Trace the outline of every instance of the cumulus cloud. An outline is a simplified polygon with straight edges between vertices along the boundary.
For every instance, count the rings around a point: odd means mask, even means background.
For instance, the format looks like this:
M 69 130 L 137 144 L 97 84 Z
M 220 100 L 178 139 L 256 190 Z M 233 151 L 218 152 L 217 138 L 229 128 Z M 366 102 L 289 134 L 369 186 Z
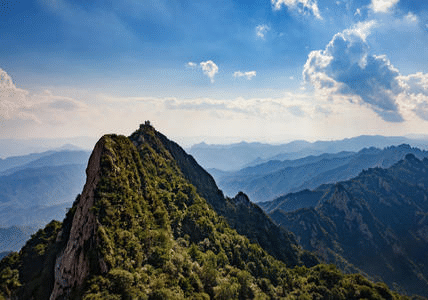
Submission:
M 400 0 L 372 0 L 371 4 L 370 8 L 371 7 L 374 12 L 382 13 L 386 13 L 387 12 L 396 5 L 399 1 Z
M 409 94 L 413 94 L 415 95 L 419 94 L 428 95 L 428 74 L 425 74 L 421 72 L 417 72 L 419 73 L 412 74 L 405 76 L 400 76 L 399 78 L 401 87 Z
M 395 97 L 397 92 L 398 84 L 397 78 L 400 74 L 385 56 L 369 55 L 369 47 L 366 41 L 366 37 L 372 25 L 368 24 L 361 24 L 352 29 L 336 34 L 327 46 L 325 50 L 314 51 L 310 53 L 307 61 L 304 67 L 303 76 L 306 82 L 311 82 L 317 89 L 328 89 L 337 94 L 358 96 L 361 101 L 368 105 L 386 121 L 395 122 L 401 122 L 403 119 L 399 112 Z
M 297 9 L 300 13 L 304 13 L 311 12 L 316 18 L 321 19 L 323 19 L 322 18 L 319 11 L 318 5 L 316 0 L 271 0 L 271 2 L 275 10 L 277 10 L 281 9 L 282 5 L 286 6 L 290 9 Z
M 186 64 L 186 68 L 193 69 L 198 69 L 200 68 L 204 74 L 210 78 L 211 83 L 214 83 L 214 78 L 216 74 L 217 74 L 219 69 L 217 65 L 211 60 L 207 60 L 209 61 L 205 61 L 201 62 L 198 64 L 194 62 L 187 62 Z
M 40 124 L 44 122 L 54 122 L 56 123 L 64 121 L 64 114 L 86 111 L 88 107 L 84 103 L 68 97 L 54 95 L 51 91 L 46 90 L 39 94 L 31 93 L 25 90 L 17 88 L 12 79 L 4 70 L 0 69 L 0 118 L 7 120 L 30 120 Z
M 428 121 L 428 74 L 419 73 L 402 76 L 385 55 L 376 55 L 370 54 L 366 38 L 375 24 L 371 24 L 360 24 L 353 28 L 336 34 L 324 50 L 312 51 L 309 55 L 304 67 L 303 74 L 304 80 L 310 83 L 318 90 L 327 93 L 331 96 L 341 96 L 340 99 L 347 99 L 352 102 L 367 106 L 375 112 L 384 120 L 388 122 L 404 122 L 403 116 L 411 111 L 421 118 Z
M 418 72 L 418 73 L 407 75 L 409 76 L 399 76 L 398 78 L 400 86 L 403 92 L 399 96 L 399 98 L 403 104 L 403 106 L 407 106 L 408 109 L 413 111 L 417 116 L 424 120 L 428 121 L 428 74 Z
M 234 71 L 233 77 L 237 78 L 241 77 L 245 77 L 247 80 L 251 80 L 252 78 L 256 76 L 256 71 L 250 71 L 246 72 L 236 71 L 235 73 Z
M 0 69 L 0 117 L 7 120 L 15 118 L 27 118 L 26 114 L 21 109 L 28 107 L 27 98 L 28 92 L 24 90 L 17 88 L 12 79 L 4 70 Z
M 203 73 L 209 77 L 211 82 L 212 82 L 213 84 L 215 75 L 217 74 L 219 69 L 217 65 L 211 60 L 207 60 L 209 61 L 201 62 L 200 65 L 203 71 Z
M 263 24 L 256 26 L 256 36 L 259 38 L 264 39 L 266 34 L 270 29 L 271 28 L 267 25 Z

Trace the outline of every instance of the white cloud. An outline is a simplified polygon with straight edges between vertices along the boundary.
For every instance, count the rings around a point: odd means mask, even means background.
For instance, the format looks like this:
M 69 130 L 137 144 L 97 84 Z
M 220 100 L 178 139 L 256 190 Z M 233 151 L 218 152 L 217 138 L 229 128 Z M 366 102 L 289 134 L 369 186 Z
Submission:
M 357 8 L 354 14 L 354 16 L 361 16 L 361 9 L 359 8 Z
M 196 63 L 192 62 L 188 62 L 186 65 L 187 67 L 192 68 L 196 68 L 198 65 Z
M 7 120 L 26 120 L 38 123 L 39 124 L 52 122 L 55 123 L 63 123 L 66 118 L 70 117 L 69 114 L 73 114 L 77 112 L 82 112 L 87 110 L 87 105 L 70 97 L 59 96 L 55 95 L 50 91 L 46 90 L 39 94 L 35 93 L 30 93 L 25 90 L 17 88 L 12 79 L 4 70 L 0 69 L 0 118 Z
M 428 74 L 417 72 L 419 73 L 412 74 L 405 76 L 399 76 L 398 79 L 402 91 L 398 98 L 403 107 L 407 108 L 407 110 L 413 112 L 422 119 L 427 120 L 428 122 Z
M 200 62 L 199 65 L 197 63 L 193 62 L 187 62 L 186 64 L 186 68 L 193 69 L 195 69 L 200 68 L 206 76 L 207 75 L 210 79 L 211 83 L 214 83 L 214 78 L 216 74 L 217 74 L 219 69 L 217 65 L 211 60 L 207 60 L 209 61 Z
M 352 103 L 367 106 L 387 122 L 403 122 L 405 117 L 409 117 L 411 111 L 421 118 L 428 118 L 428 75 L 421 73 L 412 74 L 408 76 L 402 76 L 385 55 L 376 55 L 370 54 L 366 38 L 374 24 L 366 24 L 358 25 L 335 35 L 324 50 L 312 51 L 309 55 L 304 67 L 303 74 L 304 80 L 312 84 L 317 90 L 342 100 L 346 99 Z
M 343 31 L 343 34 L 349 36 L 353 35 L 357 36 L 363 40 L 365 42 L 368 35 L 370 35 L 373 29 L 374 28 L 378 25 L 376 21 L 372 20 L 365 22 L 359 22 L 352 27 L 351 29 L 347 29 Z
M 216 74 L 217 74 L 219 69 L 217 65 L 211 60 L 207 60 L 209 61 L 201 62 L 200 65 L 205 75 L 207 75 L 210 79 L 212 83 L 214 82 L 214 78 Z
M 399 76 L 398 79 L 400 82 L 401 87 L 408 93 L 411 94 L 423 94 L 428 96 L 428 74 L 425 74 L 421 72 L 417 72 L 419 73 L 412 74 L 405 76 Z
M 24 90 L 17 88 L 12 79 L 4 70 L 0 69 L 0 118 L 3 118 L 7 120 L 11 119 L 20 118 L 27 119 L 28 115 L 24 113 L 22 109 L 28 107 L 27 98 L 28 92 Z
M 266 32 L 267 33 L 270 29 L 270 27 L 268 25 L 262 24 L 257 26 L 256 27 L 256 35 L 258 38 L 265 39 Z
M 233 77 L 237 78 L 241 77 L 245 77 L 247 80 L 251 80 L 252 78 L 256 76 L 256 71 L 250 71 L 246 72 L 236 71 L 235 73 L 234 71 Z
M 388 12 L 392 8 L 400 1 L 398 0 L 372 0 L 371 7 L 374 12 L 380 13 L 384 13 Z
M 158 102 L 164 103 L 166 110 L 177 110 L 213 113 L 224 118 L 235 118 L 239 116 L 244 117 L 255 117 L 263 119 L 273 119 L 282 120 L 284 116 L 295 117 L 302 117 L 313 110 L 312 103 L 299 100 L 299 95 L 288 95 L 283 98 L 254 98 L 246 99 L 239 97 L 235 99 L 218 99 L 204 98 L 186 99 L 170 98 L 158 99 Z
M 405 20 L 410 23 L 418 23 L 419 19 L 418 18 L 414 13 L 413 15 L 410 11 L 404 18 L 404 20 Z
M 321 19 L 323 19 L 322 18 L 319 11 L 318 5 L 316 0 L 271 0 L 271 2 L 275 10 L 277 10 L 281 9 L 282 5 L 286 6 L 290 9 L 296 9 L 301 13 L 303 14 L 309 12 L 307 11 L 312 12 L 312 13 L 316 18 Z
M 46 110 L 52 111 L 55 110 L 57 114 L 59 111 L 66 112 L 71 112 L 84 111 L 88 109 L 88 107 L 85 103 L 76 100 L 70 97 L 61 96 L 55 95 L 49 90 L 45 90 L 40 94 L 36 94 L 31 96 L 33 105 Z

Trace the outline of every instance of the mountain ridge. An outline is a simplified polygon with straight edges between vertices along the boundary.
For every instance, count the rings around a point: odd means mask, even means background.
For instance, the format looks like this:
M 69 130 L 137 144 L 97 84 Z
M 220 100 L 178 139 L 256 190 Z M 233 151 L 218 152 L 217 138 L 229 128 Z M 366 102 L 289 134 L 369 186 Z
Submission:
M 420 160 L 413 154 L 407 154 L 404 159 L 387 169 L 377 167 L 362 171 L 357 177 L 343 182 L 321 186 L 313 191 L 307 191 L 291 194 L 268 205 L 264 203 L 263 208 L 270 209 L 269 214 L 277 223 L 296 234 L 298 240 L 305 249 L 316 252 L 328 262 L 335 262 L 337 255 L 345 259 L 371 276 L 378 276 L 391 285 L 395 283 L 412 293 L 428 296 L 427 262 L 424 251 L 428 246 L 428 224 L 425 215 L 428 211 L 428 158 Z M 306 206 L 298 206 L 299 198 L 304 199 L 303 196 L 310 199 Z
M 145 132 L 136 146 L 128 137 L 107 134 L 97 144 L 90 158 L 87 170 L 87 180 L 83 190 L 67 213 L 63 223 L 54 221 L 36 233 L 18 253 L 12 253 L 0 261 L 0 293 L 4 298 L 37 299 L 208 299 L 290 298 L 305 297 L 348 299 L 367 298 L 409 299 L 389 290 L 383 283 L 372 283 L 360 275 L 344 275 L 333 266 L 319 265 L 308 268 L 302 265 L 292 269 L 270 255 L 257 244 L 251 244 L 247 238 L 238 234 L 196 191 L 195 187 L 186 180 L 181 170 L 152 127 L 146 123 L 139 129 Z M 233 199 L 222 200 L 239 209 L 252 206 L 246 195 L 240 194 Z
M 346 138 L 341 140 L 308 142 L 306 141 L 293 141 L 288 143 L 276 145 L 260 143 L 249 143 L 245 142 L 223 145 L 195 144 L 187 150 L 191 153 L 203 167 L 208 169 L 215 168 L 225 171 L 235 171 L 248 166 L 252 166 L 258 164 L 271 160 L 292 160 L 301 158 L 312 155 L 320 155 L 324 153 L 337 153 L 343 151 L 359 151 L 366 147 L 372 147 L 383 148 L 392 145 L 407 144 L 424 149 L 428 149 L 428 141 L 425 139 L 420 139 L 401 137 L 388 137 L 377 135 L 364 135 L 351 138 Z
M 323 184 L 343 181 L 358 175 L 363 170 L 375 166 L 388 167 L 403 158 L 408 153 L 413 153 L 420 158 L 428 157 L 428 151 L 413 148 L 407 144 L 403 144 L 398 146 L 391 146 L 381 149 L 372 147 L 363 149 L 356 153 L 350 152 L 342 152 L 335 154 L 324 154 L 317 156 L 311 156 L 295 160 L 277 161 L 272 161 L 256 166 L 248 167 L 236 172 L 226 173 L 213 173 L 216 177 L 216 181 L 226 194 L 234 194 L 241 190 L 250 196 L 253 201 L 257 203 L 264 201 L 272 200 L 282 195 L 286 195 L 290 192 L 297 192 L 304 189 L 313 189 Z

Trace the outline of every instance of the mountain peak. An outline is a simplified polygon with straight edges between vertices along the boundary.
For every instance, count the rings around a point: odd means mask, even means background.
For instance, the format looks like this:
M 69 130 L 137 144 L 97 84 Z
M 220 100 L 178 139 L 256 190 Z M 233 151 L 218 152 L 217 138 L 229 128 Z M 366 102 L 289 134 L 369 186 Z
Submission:
M 405 149 L 412 149 L 412 148 L 409 144 L 403 143 L 404 144 L 400 144 L 398 147 L 398 148 Z
M 406 154 L 405 159 L 406 161 L 413 162 L 420 162 L 418 163 L 422 162 L 412 153 L 408 153 L 410 154 Z
M 233 198 L 233 199 L 236 204 L 243 205 L 247 206 L 247 207 L 251 205 L 251 203 L 247 195 L 241 191 Z

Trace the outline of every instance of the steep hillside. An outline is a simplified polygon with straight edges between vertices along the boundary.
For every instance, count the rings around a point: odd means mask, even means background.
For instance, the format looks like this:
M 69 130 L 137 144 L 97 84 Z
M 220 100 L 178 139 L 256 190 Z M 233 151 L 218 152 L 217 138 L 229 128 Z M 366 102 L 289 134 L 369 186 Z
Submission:
M 387 168 L 402 159 L 406 154 L 411 153 L 421 159 L 428 156 L 428 152 L 417 148 L 413 148 L 406 144 L 398 146 L 393 146 L 382 149 L 373 148 L 366 148 L 356 153 L 350 152 L 342 152 L 334 154 L 325 154 L 317 156 L 311 156 L 296 160 L 276 161 L 272 161 L 259 165 L 253 167 L 249 167 L 236 172 L 222 173 L 216 172 L 212 174 L 217 176 L 216 180 L 221 188 L 227 194 L 234 194 L 241 190 L 249 195 L 250 198 L 255 202 L 269 201 L 290 192 L 296 192 L 305 189 L 313 189 L 322 184 L 332 183 L 349 179 L 358 175 L 362 170 L 374 167 L 380 167 Z
M 9 255 L 0 262 L 0 293 L 6 298 L 29 299 L 192 299 L 276 299 L 282 297 L 288 299 L 320 299 L 324 298 L 345 299 L 406 299 L 392 292 L 382 283 L 372 283 L 360 275 L 343 275 L 333 266 L 319 265 L 309 268 L 303 266 L 290 269 L 283 262 L 276 260 L 258 245 L 254 244 L 231 228 L 224 217 L 219 216 L 208 202 L 198 194 L 197 188 L 188 181 L 173 153 L 167 151 L 168 146 L 151 126 L 146 123 L 130 138 L 113 135 L 104 136 L 96 145 L 88 164 L 86 184 L 62 223 L 54 221 L 36 233 L 20 252 Z M 241 194 L 233 199 L 219 199 L 219 201 L 230 202 L 237 208 L 248 205 L 247 198 Z M 294 256 L 299 257 L 299 248 L 294 244 Z M 209 197 L 214 200 L 219 195 L 215 194 Z
M 325 185 L 313 191 L 288 195 L 284 200 L 265 207 L 271 209 L 270 215 L 278 224 L 295 233 L 302 246 L 308 250 L 315 251 L 327 261 L 336 263 L 342 257 L 371 276 L 385 280 L 390 286 L 397 284 L 408 292 L 428 296 L 428 258 L 426 254 L 428 247 L 428 159 L 419 160 L 412 154 L 408 154 L 403 160 L 388 169 L 374 168 L 363 172 L 354 179 L 332 185 Z M 307 207 L 288 212 L 283 211 L 299 202 L 299 198 L 303 200 L 310 198 Z
M 306 265 L 312 265 L 315 263 L 313 257 L 307 253 L 301 252 L 296 249 L 296 242 L 293 236 L 288 232 L 275 225 L 259 207 L 250 202 L 246 195 L 239 194 L 234 198 L 224 198 L 222 191 L 219 190 L 213 178 L 198 164 L 194 158 L 186 153 L 179 145 L 174 142 L 169 140 L 159 132 L 147 130 L 143 127 L 129 137 L 137 147 L 144 143 L 149 143 L 157 149 L 164 149 L 170 154 L 177 164 L 184 177 L 195 186 L 198 193 L 205 198 L 218 214 L 226 219 L 230 226 L 239 233 L 248 237 L 250 241 L 258 243 L 274 257 L 283 261 L 290 265 L 296 265 L 303 261 Z M 240 201 L 245 197 L 247 201 Z

